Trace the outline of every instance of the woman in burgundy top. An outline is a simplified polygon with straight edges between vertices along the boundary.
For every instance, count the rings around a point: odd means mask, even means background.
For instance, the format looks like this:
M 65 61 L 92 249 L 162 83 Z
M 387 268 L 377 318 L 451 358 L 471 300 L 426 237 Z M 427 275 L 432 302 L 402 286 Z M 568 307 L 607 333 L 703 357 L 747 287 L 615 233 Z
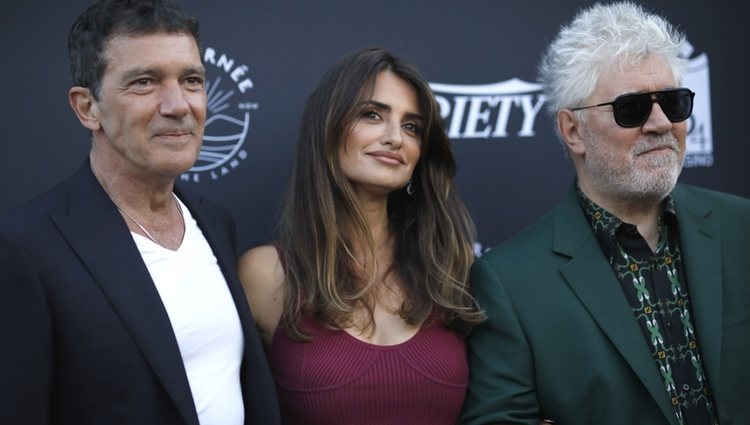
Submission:
M 282 212 L 278 245 L 259 246 L 247 252 L 240 261 L 240 272 L 255 319 L 262 332 L 276 381 L 284 424 L 455 424 L 462 405 L 469 377 L 462 334 L 483 318 L 467 290 L 467 275 L 473 259 L 472 245 L 473 225 L 452 183 L 456 167 L 436 102 L 427 82 L 411 64 L 383 49 L 372 48 L 350 53 L 329 69 L 307 101 L 294 166 Z

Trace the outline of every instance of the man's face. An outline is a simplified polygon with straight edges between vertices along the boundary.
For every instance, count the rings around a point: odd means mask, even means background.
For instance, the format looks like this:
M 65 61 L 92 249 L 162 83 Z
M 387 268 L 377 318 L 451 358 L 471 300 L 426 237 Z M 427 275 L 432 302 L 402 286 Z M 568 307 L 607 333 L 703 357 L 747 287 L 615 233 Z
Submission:
M 108 166 L 117 167 L 117 171 L 137 177 L 176 177 L 190 168 L 196 160 L 201 146 L 206 115 L 205 72 L 195 40 L 188 34 L 157 33 L 145 35 L 118 35 L 109 40 L 104 51 L 107 66 L 103 77 L 98 101 L 93 101 L 92 111 L 97 115 L 99 129 L 94 131 L 94 154 L 101 155 Z
M 611 105 L 583 110 L 584 119 L 581 125 L 581 136 L 585 151 L 578 172 L 582 187 L 592 199 L 609 200 L 619 202 L 639 199 L 660 201 L 673 189 L 680 172 L 685 152 L 687 121 L 673 123 L 668 120 L 658 103 L 654 103 L 647 121 L 639 127 L 623 128 L 614 121 Z M 613 101 L 619 95 L 638 92 L 648 92 L 677 87 L 668 63 L 660 56 L 651 56 L 639 63 L 625 66 L 622 72 L 608 71 L 603 72 L 592 95 L 588 98 L 586 104 L 595 104 Z

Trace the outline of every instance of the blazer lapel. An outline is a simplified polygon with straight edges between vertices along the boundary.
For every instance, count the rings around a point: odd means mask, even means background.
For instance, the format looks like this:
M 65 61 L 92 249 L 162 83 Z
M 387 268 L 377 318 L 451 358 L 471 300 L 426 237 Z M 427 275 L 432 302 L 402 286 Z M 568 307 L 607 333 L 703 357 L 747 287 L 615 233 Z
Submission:
M 177 192 L 192 214 L 206 239 L 214 252 L 233 298 L 243 330 L 244 340 L 244 353 L 240 378 L 245 406 L 245 422 L 250 423 L 279 423 L 279 409 L 272 377 L 258 331 L 253 321 L 242 286 L 236 271 L 237 267 L 235 243 L 231 217 L 211 212 L 213 208 L 206 205 L 201 208 L 193 208 L 203 204 L 203 198 L 187 193 L 182 193 L 178 188 Z
M 202 198 L 182 191 L 178 188 L 175 189 L 178 196 L 183 202 L 187 206 L 209 244 L 228 283 L 235 274 L 236 264 L 236 254 L 234 248 L 234 241 L 229 239 L 226 231 L 222 228 L 222 224 L 216 216 L 206 213 L 205 208 L 198 208 L 202 203 Z M 233 285 L 229 285 L 231 290 Z
M 202 203 L 202 198 L 183 192 L 178 189 L 177 194 L 189 209 L 213 251 L 232 296 L 243 329 L 244 347 L 241 384 L 246 408 L 246 417 L 250 418 L 252 405 L 249 397 L 260 398 L 256 393 L 257 388 L 251 388 L 249 382 L 257 383 L 262 382 L 264 378 L 271 382 L 270 372 L 267 367 L 258 367 L 258 361 L 265 361 L 265 354 L 260 343 L 260 338 L 254 325 L 244 292 L 236 272 L 237 266 L 236 262 L 235 241 L 228 237 L 235 235 L 233 230 L 228 234 L 218 216 L 207 213 L 205 208 L 195 208 Z M 267 378 L 263 377 L 259 378 L 259 374 L 268 374 Z
M 51 217 L 60 231 L 79 256 L 84 266 L 89 272 L 133 336 L 134 341 L 183 416 L 187 424 L 198 425 L 197 415 L 179 350 L 167 313 L 145 265 L 126 225 L 116 208 L 94 177 L 87 162 L 67 183 L 70 204 L 68 214 Z
M 202 198 L 191 195 L 178 190 L 177 194 L 189 209 L 209 244 L 216 258 L 229 289 L 239 316 L 247 346 L 247 339 L 250 338 L 249 332 L 255 330 L 251 320 L 249 309 L 243 290 L 236 273 L 237 266 L 236 262 L 235 241 L 230 239 L 218 217 L 207 213 L 205 208 L 195 208 L 202 203 Z
M 646 342 L 611 266 L 602 252 L 590 226 L 583 215 L 573 188 L 569 193 L 562 205 L 554 211 L 554 233 L 553 250 L 557 253 L 571 258 L 560 270 L 565 280 L 599 326 L 648 390 L 670 423 L 676 423 L 674 412 L 664 389 L 664 384 L 647 347 Z
M 679 224 L 681 254 L 686 274 L 687 286 L 691 304 L 694 324 L 709 382 L 714 389 L 719 386 L 719 377 L 722 337 L 723 290 L 722 285 L 721 250 L 721 235 L 711 215 L 712 206 L 703 203 L 689 202 L 682 187 L 678 186 L 673 193 L 675 200 Z

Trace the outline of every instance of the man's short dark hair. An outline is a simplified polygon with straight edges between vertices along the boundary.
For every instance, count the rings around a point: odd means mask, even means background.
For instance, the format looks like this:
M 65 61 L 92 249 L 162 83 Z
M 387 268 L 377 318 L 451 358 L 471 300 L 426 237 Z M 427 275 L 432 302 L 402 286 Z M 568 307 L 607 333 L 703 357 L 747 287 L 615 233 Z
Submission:
M 107 65 L 104 53 L 107 43 L 113 37 L 119 35 L 142 35 L 160 33 L 183 33 L 193 37 L 200 51 L 199 26 L 197 18 L 187 13 L 172 0 L 99 0 L 76 19 L 69 32 L 68 44 L 70 67 L 74 85 L 89 88 L 92 92 L 94 98 L 98 98 L 102 78 Z

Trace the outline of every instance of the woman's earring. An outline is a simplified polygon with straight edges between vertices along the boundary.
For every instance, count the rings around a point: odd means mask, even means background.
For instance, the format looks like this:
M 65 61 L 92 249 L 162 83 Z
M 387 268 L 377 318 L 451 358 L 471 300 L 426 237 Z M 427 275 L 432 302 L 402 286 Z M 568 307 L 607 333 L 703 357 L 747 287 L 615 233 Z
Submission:
M 415 191 L 412 181 L 409 181 L 406 187 L 406 193 L 409 195 L 413 195 Z

